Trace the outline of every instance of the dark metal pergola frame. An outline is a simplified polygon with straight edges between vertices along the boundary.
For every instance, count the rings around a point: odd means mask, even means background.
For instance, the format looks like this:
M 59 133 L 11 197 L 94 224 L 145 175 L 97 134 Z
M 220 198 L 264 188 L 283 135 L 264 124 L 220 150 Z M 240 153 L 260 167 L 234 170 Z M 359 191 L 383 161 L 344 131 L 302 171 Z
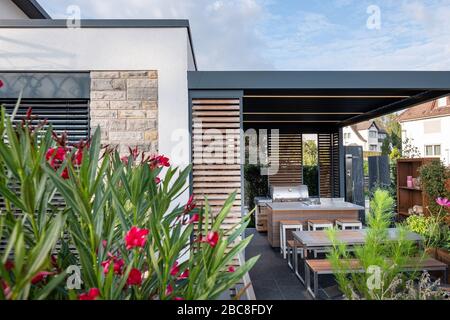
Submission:
M 226 96 L 241 99 L 241 129 L 253 128 L 258 129 L 282 129 L 288 131 L 306 133 L 339 133 L 339 175 L 340 195 L 344 197 L 344 168 L 345 158 L 342 137 L 342 128 L 346 126 L 398 111 L 450 94 L 450 71 L 193 71 L 188 73 L 188 84 L 190 97 L 205 98 Z

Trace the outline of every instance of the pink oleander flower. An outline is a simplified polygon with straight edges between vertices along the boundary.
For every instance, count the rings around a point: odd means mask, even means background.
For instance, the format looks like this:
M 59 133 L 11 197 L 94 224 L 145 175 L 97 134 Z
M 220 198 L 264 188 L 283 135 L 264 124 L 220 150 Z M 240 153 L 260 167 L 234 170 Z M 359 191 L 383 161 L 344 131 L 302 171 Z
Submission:
M 154 180 L 156 184 L 159 184 L 161 181 L 162 180 L 158 177 L 154 177 L 156 178 Z
M 170 271 L 170 275 L 173 276 L 177 276 L 180 271 L 178 264 L 178 263 L 176 260 L 175 262 L 171 268 Z
M 186 279 L 188 278 L 190 273 L 189 274 L 189 269 L 187 269 L 177 278 L 180 280 Z
M 178 301 L 186 300 L 184 298 L 180 297 L 174 297 L 173 300 Z
M 163 167 L 170 167 L 170 162 L 169 158 L 162 155 L 158 155 L 156 156 L 152 156 L 149 160 L 149 164 L 151 169 L 153 169 Z
M 213 233 L 212 231 L 207 234 L 206 240 L 203 241 L 207 242 L 211 247 L 215 247 L 217 244 L 219 240 L 219 236 L 218 232 L 214 231 Z
M 194 196 L 192 195 L 191 195 L 186 204 L 184 208 L 184 214 L 186 214 L 190 212 L 194 209 L 195 209 L 196 205 L 194 200 Z
M 96 300 L 100 295 L 100 290 L 97 288 L 91 288 L 87 293 L 83 293 L 78 296 L 79 300 Z
M 142 273 L 137 269 L 135 268 L 131 269 L 131 270 L 127 279 L 127 284 L 131 286 L 132 285 L 141 285 L 142 281 Z
M 171 285 L 172 284 L 168 284 L 166 288 L 166 290 L 165 295 L 168 296 L 172 294 L 173 293 L 173 289 Z
M 4 85 L 3 81 L 1 79 L 0 81 L 0 87 L 1 89 Z
M 9 271 L 13 269 L 14 268 L 14 264 L 11 260 L 7 260 L 4 265 L 4 269 L 5 267 L 6 271 Z
M 62 147 L 57 147 L 59 148 L 51 148 L 47 150 L 46 155 L 46 161 L 47 161 L 51 160 L 50 165 L 54 168 L 56 168 L 57 164 L 59 164 L 63 162 L 65 158 L 66 154 L 66 150 Z
M 436 203 L 441 206 L 444 207 L 450 207 L 450 200 L 449 202 L 448 198 L 443 198 L 439 197 L 436 199 Z
M 103 268 L 104 275 L 105 273 L 106 275 L 109 271 L 111 264 L 113 264 L 113 267 L 114 273 L 119 275 L 122 274 L 122 269 L 124 265 L 125 264 L 123 259 L 120 259 L 114 256 L 111 257 L 111 258 L 107 260 L 102 262 L 101 265 Z
M 200 219 L 199 213 L 198 215 L 197 213 L 195 214 L 189 219 L 187 223 L 190 224 L 198 222 Z
M 235 270 L 234 266 L 229 266 L 228 268 L 228 272 L 232 273 L 236 271 Z
M 32 284 L 36 284 L 44 280 L 50 275 L 56 274 L 54 272 L 42 271 L 40 272 L 39 272 L 32 278 L 31 282 Z
M 135 247 L 144 247 L 144 246 L 146 242 L 149 231 L 148 229 L 141 229 L 134 226 L 126 233 L 125 240 L 127 250 L 129 250 Z

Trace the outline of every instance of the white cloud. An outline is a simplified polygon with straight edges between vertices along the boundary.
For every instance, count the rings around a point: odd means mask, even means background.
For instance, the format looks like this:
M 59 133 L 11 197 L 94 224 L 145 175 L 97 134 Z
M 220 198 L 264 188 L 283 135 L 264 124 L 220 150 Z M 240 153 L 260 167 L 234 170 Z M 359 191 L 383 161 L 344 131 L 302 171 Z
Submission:
M 352 0 L 329 0 L 329 6 L 317 6 L 314 12 L 308 4 L 297 5 L 295 10 L 274 14 L 268 10 L 280 4 L 274 0 L 69 0 L 39 0 L 55 16 L 62 17 L 68 4 L 80 5 L 83 18 L 184 18 L 190 20 L 195 50 L 200 70 L 250 70 L 265 69 L 302 70 L 450 70 L 450 0 L 421 1 L 415 0 L 374 0 L 381 9 L 382 26 L 380 30 L 367 30 L 366 25 L 366 11 L 363 3 Z M 294 7 L 293 2 L 283 2 Z M 305 10 L 299 12 L 298 6 Z

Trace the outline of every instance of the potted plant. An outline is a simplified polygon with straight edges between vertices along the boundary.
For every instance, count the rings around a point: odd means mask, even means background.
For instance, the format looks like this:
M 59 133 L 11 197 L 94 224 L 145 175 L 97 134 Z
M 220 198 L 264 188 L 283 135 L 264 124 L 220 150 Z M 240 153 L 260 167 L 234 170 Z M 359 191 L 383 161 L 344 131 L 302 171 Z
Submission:
M 448 251 L 450 248 L 450 229 L 446 221 L 449 215 L 447 211 L 450 206 L 450 201 L 446 198 L 437 198 L 435 202 L 438 207 L 438 211 L 430 211 L 431 214 L 427 216 L 423 215 L 411 215 L 406 221 L 407 226 L 410 230 L 421 234 L 424 238 L 424 245 L 426 250 L 429 255 L 438 260 L 445 263 L 450 267 L 450 252 Z M 449 278 L 447 278 L 447 282 L 450 283 Z
M 423 230 L 416 231 L 428 239 L 427 253 L 450 266 L 450 254 L 448 250 L 450 249 L 449 237 L 450 215 L 450 203 L 448 200 L 450 197 L 450 170 L 440 160 L 436 159 L 420 167 L 419 172 L 423 189 L 426 195 L 430 199 L 435 199 L 435 201 L 430 201 L 427 208 L 429 215 L 429 220 L 424 217 L 418 218 L 414 217 L 410 217 L 410 222 L 416 219 L 421 219 L 426 220 L 427 227 Z M 450 279 L 446 279 L 449 283 Z

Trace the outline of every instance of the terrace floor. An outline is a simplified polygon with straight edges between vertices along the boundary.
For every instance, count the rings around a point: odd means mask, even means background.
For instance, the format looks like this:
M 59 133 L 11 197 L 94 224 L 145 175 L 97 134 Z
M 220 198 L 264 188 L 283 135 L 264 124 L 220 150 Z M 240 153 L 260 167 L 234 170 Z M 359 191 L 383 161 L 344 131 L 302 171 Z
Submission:
M 247 236 L 253 234 L 254 236 L 247 248 L 245 253 L 247 259 L 260 254 L 260 258 L 250 272 L 249 272 L 257 300 L 309 300 L 313 298 L 307 292 L 304 286 L 294 274 L 280 254 L 278 248 L 275 249 L 270 246 L 267 239 L 267 234 L 258 232 L 253 228 L 249 228 L 245 231 Z M 333 276 L 319 276 L 319 293 L 320 299 L 338 299 L 340 295 L 333 277 Z

